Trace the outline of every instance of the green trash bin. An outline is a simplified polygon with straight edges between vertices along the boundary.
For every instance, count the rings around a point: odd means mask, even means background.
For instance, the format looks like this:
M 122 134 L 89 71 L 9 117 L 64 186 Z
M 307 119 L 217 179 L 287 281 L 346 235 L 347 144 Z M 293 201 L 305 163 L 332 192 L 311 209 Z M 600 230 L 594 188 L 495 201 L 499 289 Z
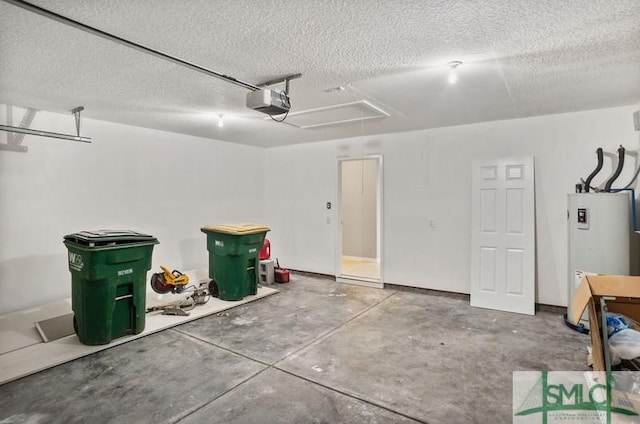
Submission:
M 262 248 L 265 236 L 270 229 L 267 227 L 255 224 L 234 224 L 230 225 L 210 225 L 200 228 L 207 236 L 207 247 L 209 254 L 209 276 L 212 280 L 209 285 L 209 289 L 212 296 L 229 301 L 240 300 L 249 295 L 255 295 L 257 291 L 259 272 L 259 253 Z
M 150 269 L 153 247 L 159 241 L 152 236 L 131 231 L 120 231 L 100 230 L 98 231 L 85 231 L 64 236 L 64 243 L 68 250 L 68 263 L 72 278 L 72 307 L 74 314 L 74 327 L 81 343 L 88 345 L 100 345 L 110 343 L 112 339 L 131 334 L 138 334 L 144 330 L 145 322 L 146 287 L 146 273 Z

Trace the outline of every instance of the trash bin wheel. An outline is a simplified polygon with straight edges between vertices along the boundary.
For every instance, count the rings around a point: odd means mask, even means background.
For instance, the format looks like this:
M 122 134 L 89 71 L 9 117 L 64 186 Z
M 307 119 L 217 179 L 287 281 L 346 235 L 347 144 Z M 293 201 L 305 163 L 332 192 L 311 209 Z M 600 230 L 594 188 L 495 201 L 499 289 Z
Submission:
M 78 327 L 77 320 L 74 314 L 73 319 L 73 325 L 74 331 L 77 335 L 78 333 Z
M 151 286 L 153 290 L 157 293 L 161 294 L 165 294 L 171 292 L 172 287 L 166 283 L 164 279 L 164 275 L 159 273 L 153 273 L 151 279 Z
M 212 279 L 209 283 L 209 292 L 210 296 L 215 297 L 219 297 L 219 288 L 217 283 Z

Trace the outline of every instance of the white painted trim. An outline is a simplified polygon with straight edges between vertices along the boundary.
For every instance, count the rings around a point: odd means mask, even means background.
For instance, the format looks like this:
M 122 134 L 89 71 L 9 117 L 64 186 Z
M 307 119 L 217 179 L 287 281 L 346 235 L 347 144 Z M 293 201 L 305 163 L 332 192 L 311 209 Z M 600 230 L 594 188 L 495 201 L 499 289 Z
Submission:
M 380 281 L 361 278 L 357 278 L 353 277 L 348 278 L 344 276 L 336 276 L 336 282 L 344 284 L 348 284 L 368 287 L 375 288 L 384 289 L 384 283 L 380 282 Z
M 383 247 L 384 212 L 383 185 L 384 181 L 383 172 L 383 154 L 373 154 L 356 157 L 338 157 L 336 163 L 337 175 L 336 198 L 336 202 L 338 222 L 336 226 L 337 230 L 335 266 L 336 281 L 341 282 L 337 279 L 345 279 L 342 273 L 342 196 L 341 188 L 342 178 L 342 170 L 341 163 L 344 161 L 352 161 L 368 159 L 377 159 L 377 188 L 378 192 L 377 201 L 377 257 L 376 259 L 379 264 L 379 280 L 367 280 L 376 285 L 372 286 L 382 288 L 384 285 L 384 254 Z M 346 279 L 353 281 L 352 277 Z

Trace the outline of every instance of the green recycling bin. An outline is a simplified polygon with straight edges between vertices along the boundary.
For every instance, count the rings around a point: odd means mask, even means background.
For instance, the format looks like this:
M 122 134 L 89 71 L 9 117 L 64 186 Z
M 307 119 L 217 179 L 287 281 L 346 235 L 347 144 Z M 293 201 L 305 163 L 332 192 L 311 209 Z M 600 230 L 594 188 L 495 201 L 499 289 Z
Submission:
M 144 330 L 145 322 L 146 287 L 146 273 L 150 269 L 153 247 L 159 241 L 152 236 L 132 231 L 97 230 L 99 231 L 84 231 L 64 236 L 64 243 L 68 250 L 68 263 L 72 278 L 72 307 L 74 314 L 74 327 L 81 343 L 88 345 L 100 345 L 110 343 L 112 339 L 131 334 L 138 334 Z
M 258 283 L 259 252 L 262 248 L 265 236 L 270 229 L 267 227 L 255 224 L 233 224 L 229 225 L 210 225 L 200 228 L 207 236 L 207 247 L 209 254 L 209 276 L 212 280 L 209 285 L 209 290 L 212 296 L 229 301 L 240 300 L 249 295 L 256 295 Z

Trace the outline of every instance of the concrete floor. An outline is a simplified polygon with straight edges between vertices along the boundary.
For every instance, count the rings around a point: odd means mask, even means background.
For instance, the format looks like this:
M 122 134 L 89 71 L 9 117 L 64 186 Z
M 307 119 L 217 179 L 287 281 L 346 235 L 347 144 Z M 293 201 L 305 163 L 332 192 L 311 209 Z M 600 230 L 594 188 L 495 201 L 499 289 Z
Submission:
M 257 423 L 511 423 L 512 370 L 584 370 L 589 337 L 565 328 L 560 315 L 542 311 L 533 317 L 472 308 L 463 296 L 441 296 L 422 292 L 370 289 L 294 274 L 290 284 L 277 286 L 281 293 L 228 311 L 228 315 L 210 316 L 106 350 L 0 386 L 0 423 Z

